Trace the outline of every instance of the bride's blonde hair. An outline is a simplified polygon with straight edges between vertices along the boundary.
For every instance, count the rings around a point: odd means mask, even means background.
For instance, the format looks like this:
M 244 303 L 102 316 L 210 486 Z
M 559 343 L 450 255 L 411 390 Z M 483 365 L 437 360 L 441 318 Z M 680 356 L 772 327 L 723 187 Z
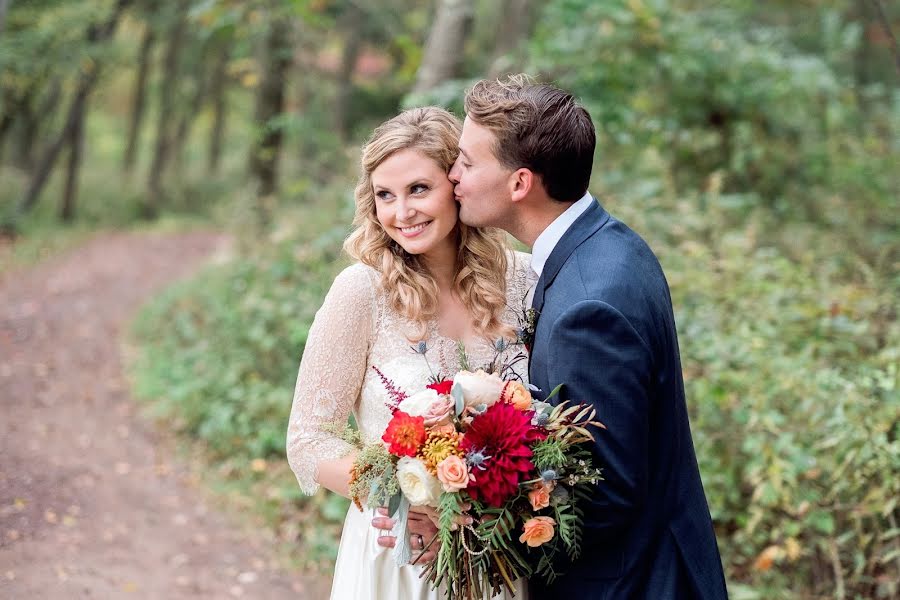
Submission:
M 420 256 L 409 254 L 390 238 L 376 217 L 375 198 L 371 177 L 372 172 L 384 161 L 398 151 L 412 149 L 433 160 L 447 173 L 457 158 L 461 125 L 457 118 L 442 108 L 424 107 L 405 111 L 377 127 L 363 149 L 361 160 L 361 174 L 355 191 L 356 209 L 353 224 L 354 228 L 344 244 L 345 251 L 352 257 L 382 273 L 381 284 L 391 309 L 412 321 L 416 330 L 408 336 L 415 341 L 427 337 L 427 321 L 437 315 L 439 288 Z M 502 323 L 501 316 L 506 304 L 506 276 L 508 259 L 506 239 L 501 230 L 469 227 L 459 221 L 451 234 L 456 236 L 458 245 L 453 290 L 465 305 L 479 334 L 489 339 L 510 335 L 509 328 Z

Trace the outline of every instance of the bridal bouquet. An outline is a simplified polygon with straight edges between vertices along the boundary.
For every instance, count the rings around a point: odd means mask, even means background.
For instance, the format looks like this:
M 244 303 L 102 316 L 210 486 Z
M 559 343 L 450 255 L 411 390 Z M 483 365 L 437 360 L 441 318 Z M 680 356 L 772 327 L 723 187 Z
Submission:
M 595 418 L 595 410 L 587 405 L 552 404 L 534 400 L 528 388 L 519 381 L 500 377 L 515 372 L 501 367 L 494 372 L 462 370 L 451 379 L 436 378 L 411 395 L 399 389 L 378 370 L 391 400 L 392 417 L 382 437 L 383 444 L 362 446 L 351 473 L 351 498 L 361 510 L 364 502 L 371 507 L 386 506 L 397 521 L 395 557 L 399 565 L 408 563 L 412 555 L 405 527 L 409 506 L 432 506 L 439 516 L 438 534 L 425 547 L 439 542 L 437 557 L 423 572 L 435 589 L 443 585 L 447 598 L 482 598 L 499 593 L 503 586 L 513 592 L 515 579 L 537 575 L 553 580 L 555 558 L 562 552 L 574 560 L 580 552 L 582 513 L 580 506 L 600 478 L 600 470 L 593 467 L 587 443 L 594 439 L 589 427 L 604 427 Z M 463 513 L 473 518 L 473 525 L 457 526 Z

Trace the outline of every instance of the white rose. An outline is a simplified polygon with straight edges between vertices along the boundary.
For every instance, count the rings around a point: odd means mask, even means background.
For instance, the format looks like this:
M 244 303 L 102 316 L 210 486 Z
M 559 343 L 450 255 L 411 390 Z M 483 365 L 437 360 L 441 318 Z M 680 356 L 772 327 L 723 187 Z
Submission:
M 425 505 L 437 508 L 442 490 L 442 486 L 439 480 L 428 471 L 423 461 L 409 457 L 403 457 L 398 461 L 397 470 L 398 481 L 401 490 L 412 506 L 420 506 Z
M 467 407 L 475 407 L 482 404 L 489 408 L 499 400 L 505 382 L 496 375 L 487 373 L 480 369 L 474 373 L 463 371 L 458 372 L 454 378 L 454 383 L 459 384 L 462 389 L 464 402 Z
M 440 399 L 440 395 L 433 389 L 428 388 L 402 400 L 398 406 L 398 410 L 415 417 L 422 416 L 434 402 Z

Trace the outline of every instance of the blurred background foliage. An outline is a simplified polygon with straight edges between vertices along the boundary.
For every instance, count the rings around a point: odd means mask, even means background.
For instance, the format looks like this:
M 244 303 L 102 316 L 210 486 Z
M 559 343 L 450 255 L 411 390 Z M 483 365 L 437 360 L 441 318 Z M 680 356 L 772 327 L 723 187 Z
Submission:
M 872 0 L 724 0 L 714 3 L 685 0 L 371 0 L 67 0 L 0 0 L 0 211 L 3 269 L 45 257 L 102 228 L 212 227 L 230 231 L 237 243 L 231 258 L 150 302 L 136 322 L 135 387 L 153 413 L 185 436 L 209 463 L 210 480 L 230 501 L 261 514 L 299 564 L 329 567 L 347 503 L 331 494 L 302 498 L 284 459 L 285 429 L 296 371 L 312 318 L 335 273 L 346 263 L 339 250 L 351 220 L 358 148 L 375 125 L 406 106 L 437 102 L 460 113 L 463 90 L 481 77 L 523 70 L 573 91 L 591 111 L 599 136 L 592 190 L 609 209 L 644 236 L 658 254 L 672 286 L 697 451 L 733 598 L 895 598 L 900 596 L 900 394 L 898 390 L 900 265 L 898 226 L 900 107 L 897 4 Z

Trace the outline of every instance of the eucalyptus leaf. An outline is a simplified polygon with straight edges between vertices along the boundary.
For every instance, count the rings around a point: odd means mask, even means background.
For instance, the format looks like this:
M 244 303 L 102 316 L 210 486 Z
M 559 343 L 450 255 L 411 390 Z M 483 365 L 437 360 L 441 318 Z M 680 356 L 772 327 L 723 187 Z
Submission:
M 391 497 L 388 503 L 388 514 L 393 515 L 397 512 L 402 498 L 402 494 L 398 493 Z
M 454 382 L 454 383 L 451 389 L 451 396 L 455 402 L 455 413 L 458 418 L 461 415 L 465 406 L 462 386 L 458 383 Z

